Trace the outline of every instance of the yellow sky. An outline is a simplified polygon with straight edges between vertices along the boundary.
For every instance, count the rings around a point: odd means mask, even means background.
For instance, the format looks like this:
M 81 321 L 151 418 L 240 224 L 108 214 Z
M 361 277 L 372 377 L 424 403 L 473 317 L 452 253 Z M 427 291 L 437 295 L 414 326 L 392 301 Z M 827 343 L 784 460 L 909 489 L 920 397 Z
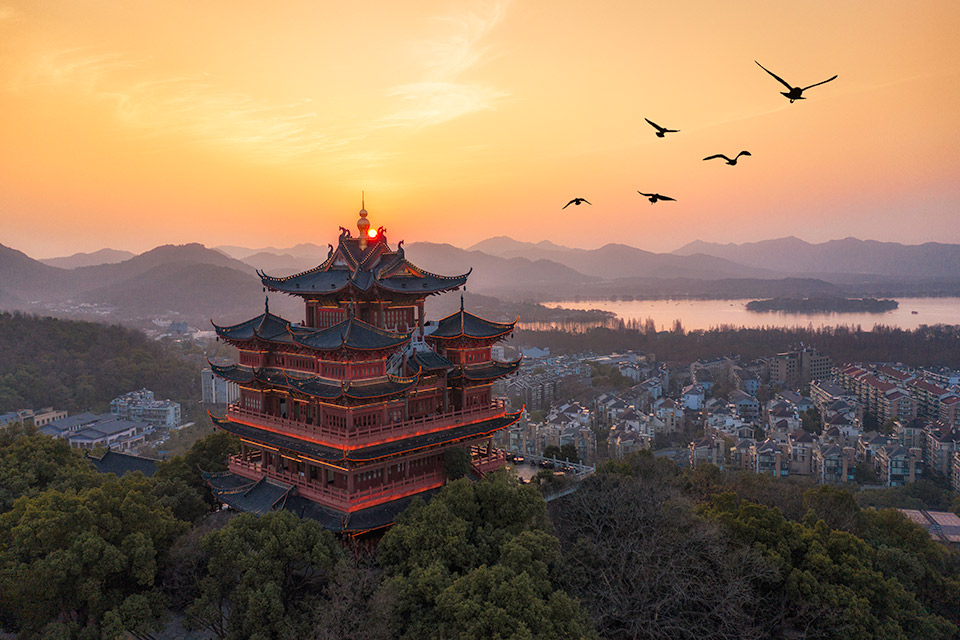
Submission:
M 41 258 L 111 247 L 139 252 L 165 242 L 286 246 L 305 241 L 325 244 L 354 222 L 362 188 L 373 225 L 387 227 L 392 240 L 428 240 L 464 246 L 495 234 L 591 248 L 613 241 L 665 252 L 696 238 L 735 243 L 791 235 L 817 242 L 849 235 L 910 243 L 960 240 L 960 1 L 830 1 L 510 2 L 352 2 L 213 0 L 191 1 L 0 0 L 0 242 Z M 809 90 L 807 99 L 790 105 L 754 59 L 795 85 L 807 86 L 839 73 L 837 81 Z M 744 149 L 754 154 L 732 167 L 702 157 Z M 636 190 L 672 195 L 678 202 L 650 205 Z M 682 132 L 658 140 L 644 117 Z M 560 209 L 572 197 L 585 197 L 594 204 Z

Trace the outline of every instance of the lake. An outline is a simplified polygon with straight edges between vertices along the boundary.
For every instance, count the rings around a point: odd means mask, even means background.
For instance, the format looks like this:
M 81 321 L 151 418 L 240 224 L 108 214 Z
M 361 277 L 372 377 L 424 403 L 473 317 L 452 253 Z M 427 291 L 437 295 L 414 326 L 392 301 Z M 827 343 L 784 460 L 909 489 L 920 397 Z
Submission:
M 960 297 L 939 298 L 896 298 L 900 305 L 898 309 L 881 313 L 815 313 L 803 314 L 779 312 L 751 312 L 744 307 L 751 299 L 725 300 L 702 300 L 564 301 L 542 303 L 548 307 L 562 307 L 570 309 L 597 309 L 611 312 L 626 322 L 633 320 L 643 323 L 648 317 L 653 319 L 658 330 L 670 330 L 678 318 L 686 330 L 708 329 L 722 325 L 751 327 L 817 327 L 842 325 L 853 326 L 859 325 L 867 331 L 877 324 L 913 330 L 921 325 L 948 324 L 960 324 Z

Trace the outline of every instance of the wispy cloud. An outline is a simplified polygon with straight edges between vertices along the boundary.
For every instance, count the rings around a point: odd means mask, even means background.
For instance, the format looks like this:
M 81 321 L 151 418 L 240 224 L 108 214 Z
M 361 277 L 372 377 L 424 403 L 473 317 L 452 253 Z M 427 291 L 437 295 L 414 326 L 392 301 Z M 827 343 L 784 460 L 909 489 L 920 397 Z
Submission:
M 437 32 L 445 34 L 444 38 L 418 42 L 415 56 L 422 68 L 422 77 L 417 81 L 396 86 L 387 91 L 387 97 L 399 99 L 398 109 L 380 120 L 380 126 L 403 126 L 418 127 L 439 124 L 470 113 L 491 108 L 492 104 L 508 94 L 484 83 L 462 81 L 460 77 L 492 57 L 491 48 L 482 43 L 504 16 L 506 3 L 492 2 L 482 4 L 460 15 L 435 18 L 439 25 Z
M 340 149 L 348 145 L 362 133 L 324 129 L 317 111 L 309 99 L 283 104 L 242 93 L 221 91 L 205 74 L 132 80 L 128 76 L 142 77 L 150 61 L 112 53 L 93 52 L 87 49 L 65 49 L 40 55 L 15 82 L 14 88 L 20 90 L 47 87 L 79 91 L 86 99 L 107 104 L 121 124 L 147 138 L 176 137 L 222 148 L 246 151 L 262 162 L 283 162 Z

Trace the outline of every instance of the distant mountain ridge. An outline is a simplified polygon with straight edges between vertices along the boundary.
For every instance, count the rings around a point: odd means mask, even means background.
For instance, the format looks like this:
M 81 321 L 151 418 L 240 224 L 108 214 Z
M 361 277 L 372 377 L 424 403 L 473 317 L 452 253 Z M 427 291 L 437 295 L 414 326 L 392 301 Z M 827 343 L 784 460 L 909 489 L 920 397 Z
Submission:
M 906 278 L 941 278 L 956 279 L 960 274 L 960 245 L 930 242 L 918 245 L 906 245 L 898 243 L 856 239 L 851 237 L 815 244 L 791 236 L 783 238 L 740 244 L 721 244 L 696 240 L 674 251 L 674 255 L 687 256 L 698 253 L 709 255 L 757 268 L 777 269 L 794 274 L 868 274 Z
M 66 269 L 73 269 L 79 267 L 94 266 L 104 264 L 113 264 L 129 260 L 137 255 L 128 251 L 106 248 L 90 253 L 76 253 L 70 256 L 41 259 L 39 261 L 47 265 Z

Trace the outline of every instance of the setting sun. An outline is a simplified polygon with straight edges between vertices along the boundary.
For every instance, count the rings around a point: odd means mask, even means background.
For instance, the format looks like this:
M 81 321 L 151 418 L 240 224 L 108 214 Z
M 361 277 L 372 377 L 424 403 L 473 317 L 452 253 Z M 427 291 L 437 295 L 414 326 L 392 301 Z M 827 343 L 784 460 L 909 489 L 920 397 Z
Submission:
M 372 239 L 377 237 L 377 231 L 373 229 L 369 229 L 367 232 L 368 236 Z

